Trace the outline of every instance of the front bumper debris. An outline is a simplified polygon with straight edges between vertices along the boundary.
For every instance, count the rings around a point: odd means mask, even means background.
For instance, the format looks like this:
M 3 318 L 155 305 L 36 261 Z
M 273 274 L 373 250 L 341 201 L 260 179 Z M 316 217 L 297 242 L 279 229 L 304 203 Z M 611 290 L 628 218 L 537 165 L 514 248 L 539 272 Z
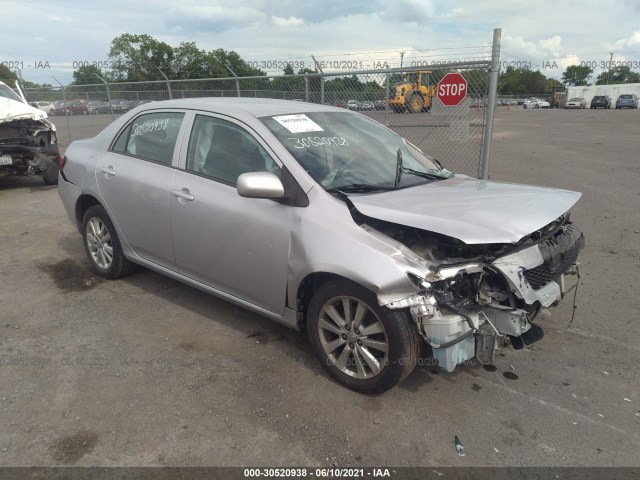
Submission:
M 483 363 L 492 363 L 496 347 L 508 337 L 516 350 L 541 339 L 544 334 L 541 327 L 532 322 L 542 312 L 548 313 L 547 308 L 558 303 L 566 292 L 565 276 L 576 274 L 578 253 L 585 245 L 584 234 L 575 224 L 567 223 L 553 236 L 482 265 L 475 269 L 458 269 L 450 266 L 440 270 L 453 272 L 449 284 L 464 281 L 464 275 L 477 275 L 474 280 L 479 287 L 476 295 L 456 304 L 451 296 L 436 289 L 436 284 L 430 289 L 405 299 L 387 304 L 388 308 L 404 308 L 408 307 L 422 337 L 432 347 L 434 355 L 441 367 L 450 372 L 459 364 L 476 356 Z M 482 288 L 484 278 L 502 277 L 501 281 L 489 282 L 491 287 Z M 503 291 L 495 291 L 500 282 L 506 286 Z

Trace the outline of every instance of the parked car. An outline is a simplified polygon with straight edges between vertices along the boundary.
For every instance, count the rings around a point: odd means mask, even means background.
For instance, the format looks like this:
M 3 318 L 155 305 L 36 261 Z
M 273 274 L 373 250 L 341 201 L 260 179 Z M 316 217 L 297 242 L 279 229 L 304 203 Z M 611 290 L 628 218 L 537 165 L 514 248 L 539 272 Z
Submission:
M 523 108 L 526 109 L 531 109 L 550 108 L 550 103 L 547 101 L 542 99 L 536 98 L 526 100 L 523 104 Z
M 81 101 L 75 100 L 77 101 L 62 101 L 56 104 L 53 110 L 51 111 L 51 115 L 85 115 L 88 113 L 88 109 L 85 103 Z
M 359 108 L 362 110 L 374 110 L 375 108 L 374 103 L 370 101 L 364 101 L 360 103 Z
M 125 113 L 134 108 L 138 105 L 138 101 L 132 100 L 123 100 L 113 104 L 113 112 L 116 113 L 120 114 Z
M 562 300 L 584 241 L 582 231 L 569 220 L 568 210 L 579 200 L 579 192 L 487 181 L 452 173 L 399 135 L 364 115 L 331 106 L 267 99 L 237 98 L 199 98 L 156 102 L 142 106 L 114 121 L 93 139 L 75 141 L 67 148 L 59 183 L 59 194 L 71 221 L 78 227 L 89 262 L 96 273 L 111 280 L 130 273 L 138 263 L 299 330 L 305 327 L 315 356 L 331 376 L 354 390 L 370 393 L 388 390 L 409 374 L 417 363 L 423 343 L 429 344 L 440 367 L 452 372 L 458 364 L 474 357 L 491 364 L 497 343 L 507 336 L 516 350 L 543 337 L 535 317 Z
M 585 109 L 586 107 L 586 102 L 584 98 L 580 98 L 576 97 L 574 98 L 570 98 L 567 102 L 566 100 L 565 107 L 567 109 Z
M 30 105 L 43 111 L 48 114 L 52 113 L 51 112 L 55 107 L 55 106 L 52 102 L 44 101 L 37 101 L 35 102 L 31 102 Z
M 378 100 L 374 102 L 374 106 L 375 110 L 385 110 L 387 107 L 387 101 L 383 100 Z
M 3 82 L 0 82 L 0 177 L 7 176 L 28 176 L 37 175 L 42 177 L 45 183 L 52 185 L 58 182 L 58 168 L 57 163 L 59 152 L 55 125 L 49 121 L 45 112 L 30 105 Z
M 87 112 L 88 114 L 92 114 L 107 113 L 109 110 L 109 106 L 107 102 L 98 100 L 90 100 L 86 102 Z
M 81 101 L 74 101 L 67 104 L 66 110 L 69 115 L 84 115 L 88 114 L 88 109 L 85 103 Z
M 49 114 L 53 116 L 61 115 L 65 115 L 67 114 L 66 105 L 71 102 L 67 102 L 60 100 L 62 101 L 58 101 L 54 102 L 54 107 L 50 112 Z
M 629 108 L 634 109 L 638 109 L 638 98 L 636 94 L 623 94 L 618 97 L 616 104 L 616 109 Z
M 359 103 L 355 100 L 349 100 L 347 103 L 347 108 L 350 110 L 358 110 L 359 106 Z
M 602 95 L 598 95 L 600 96 L 594 96 L 591 101 L 590 105 L 590 109 L 595 109 L 599 108 L 610 109 L 611 107 L 611 98 L 608 96 Z

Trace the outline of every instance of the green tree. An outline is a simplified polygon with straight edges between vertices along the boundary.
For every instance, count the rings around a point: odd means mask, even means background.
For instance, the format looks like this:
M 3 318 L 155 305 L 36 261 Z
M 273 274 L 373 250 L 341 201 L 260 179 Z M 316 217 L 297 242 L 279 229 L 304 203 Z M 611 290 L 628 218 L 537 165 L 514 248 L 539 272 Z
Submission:
M 12 87 L 14 86 L 17 79 L 17 77 L 14 72 L 11 71 L 6 65 L 0 64 L 0 80 L 6 84 Z
M 100 70 L 96 65 L 86 65 L 80 67 L 73 72 L 73 84 L 78 85 L 83 85 L 101 83 L 101 80 L 97 77 L 105 78 L 105 73 Z
M 159 69 L 168 76 L 172 74 L 174 51 L 171 46 L 146 34 L 122 34 L 112 40 L 108 58 L 114 64 L 112 68 L 114 79 L 126 81 L 140 81 L 159 80 L 164 79 Z
M 561 85 L 560 83 L 543 75 L 539 70 L 533 71 L 526 68 L 515 68 L 508 66 L 505 72 L 501 73 L 498 82 L 498 94 L 503 95 L 515 95 L 552 93 L 557 85 Z
M 283 70 L 283 74 L 286 75 L 292 75 L 295 73 L 292 65 L 291 64 L 287 64 Z
M 609 84 L 640 83 L 640 73 L 634 72 L 629 69 L 631 67 L 625 66 L 612 67 L 610 71 L 604 71 L 597 76 L 596 85 Z
M 174 63 L 171 72 L 165 73 L 168 77 L 172 73 L 172 78 L 181 79 L 186 79 L 207 78 L 209 75 L 209 66 L 206 52 L 198 48 L 195 42 L 181 42 L 178 47 L 173 49 L 173 53 Z
M 565 85 L 561 82 L 555 79 L 551 78 L 547 78 L 545 82 L 545 88 L 543 93 L 554 93 L 559 91 L 563 91 L 566 89 Z
M 251 67 L 247 62 L 242 59 L 238 53 L 232 50 L 217 49 L 208 52 L 207 56 L 209 64 L 210 72 L 212 78 L 221 77 L 230 77 L 229 67 L 238 77 L 255 76 L 260 76 L 265 75 L 263 71 Z
M 569 86 L 585 86 L 589 84 L 589 78 L 593 73 L 593 69 L 586 65 L 582 66 L 578 65 L 570 65 L 565 71 L 562 75 L 562 84 Z

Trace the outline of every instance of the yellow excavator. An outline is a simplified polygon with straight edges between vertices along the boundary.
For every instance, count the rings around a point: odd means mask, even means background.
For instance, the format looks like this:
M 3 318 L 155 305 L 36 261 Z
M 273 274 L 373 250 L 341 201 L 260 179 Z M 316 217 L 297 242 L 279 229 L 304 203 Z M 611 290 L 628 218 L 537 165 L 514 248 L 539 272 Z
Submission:
M 419 71 L 410 73 L 406 75 L 403 81 L 398 83 L 393 86 L 392 95 L 393 97 L 388 100 L 389 107 L 398 113 L 404 112 L 415 113 L 423 111 L 427 111 L 431 108 L 432 100 L 436 93 L 436 85 L 429 85 L 429 75 L 433 72 L 429 71 Z

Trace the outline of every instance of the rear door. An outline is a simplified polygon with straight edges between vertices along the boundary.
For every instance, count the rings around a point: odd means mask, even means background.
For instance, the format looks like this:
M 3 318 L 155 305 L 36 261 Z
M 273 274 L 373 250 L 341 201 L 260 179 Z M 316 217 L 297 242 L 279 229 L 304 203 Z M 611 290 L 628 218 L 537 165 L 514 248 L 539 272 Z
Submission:
M 124 240 L 140 257 L 167 268 L 175 269 L 169 207 L 170 186 L 176 171 L 173 161 L 177 162 L 176 146 L 184 133 L 182 128 L 185 113 L 178 111 L 155 111 L 139 115 L 122 130 L 111 149 L 97 164 L 96 173 L 97 184 L 109 215 L 121 234 Z

